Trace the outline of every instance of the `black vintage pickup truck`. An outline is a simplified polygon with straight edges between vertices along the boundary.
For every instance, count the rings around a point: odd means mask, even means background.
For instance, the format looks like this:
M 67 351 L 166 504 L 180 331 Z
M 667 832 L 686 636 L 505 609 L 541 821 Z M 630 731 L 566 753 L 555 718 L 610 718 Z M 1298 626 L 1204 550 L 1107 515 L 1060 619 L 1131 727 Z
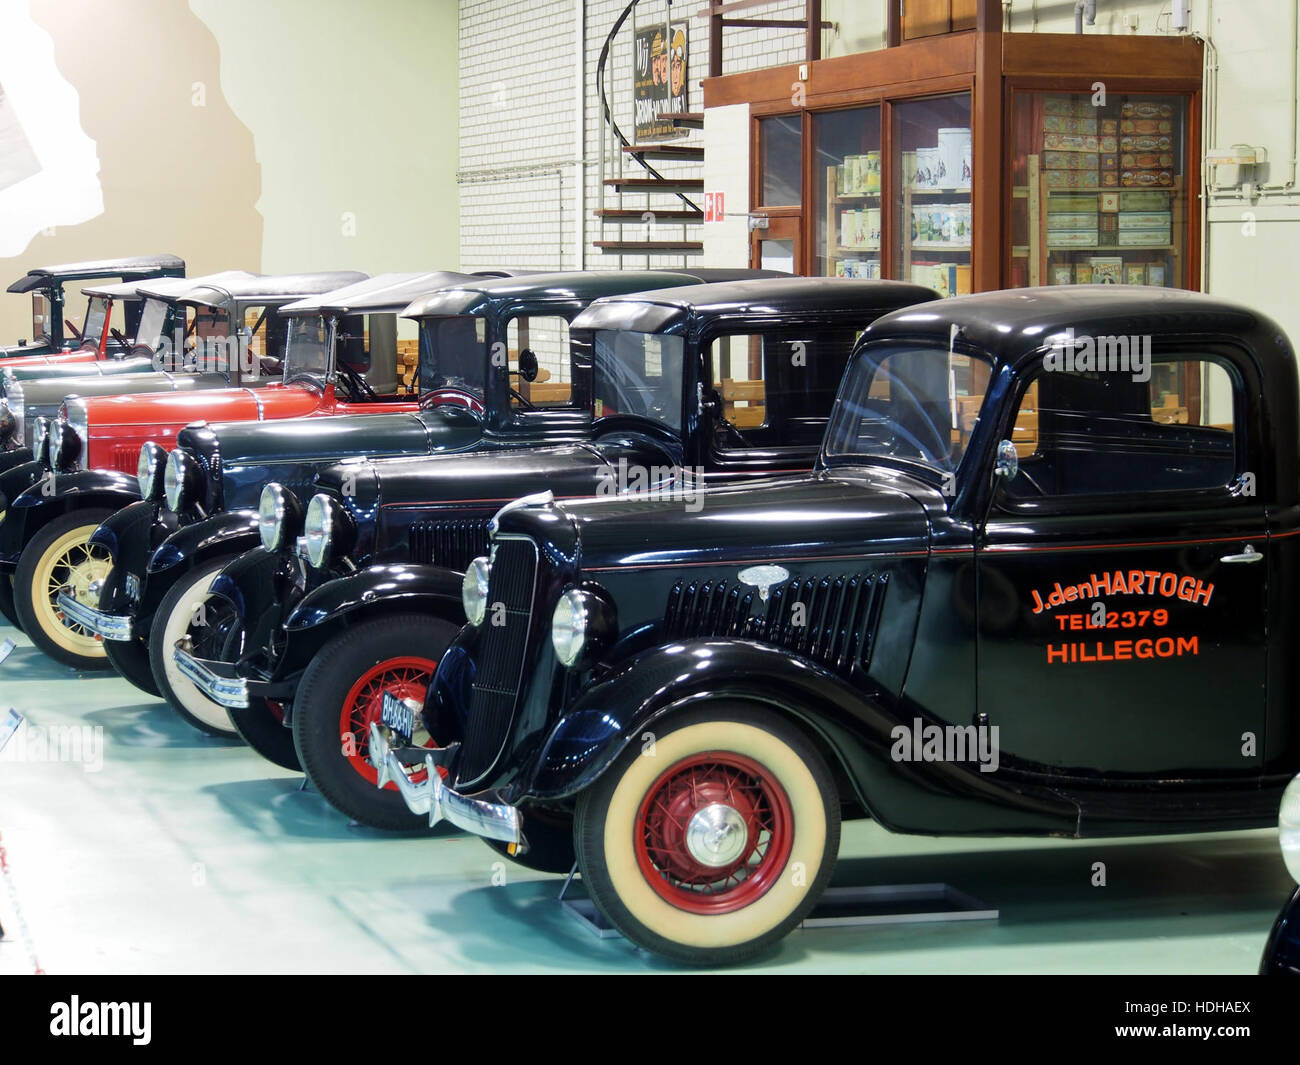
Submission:
M 632 941 L 685 963 L 737 962 L 782 938 L 814 905 L 834 867 L 842 817 L 875 819 L 892 831 L 941 834 L 1112 836 L 1275 826 L 1283 789 L 1300 768 L 1295 582 L 1300 565 L 1300 434 L 1295 353 L 1279 326 L 1256 312 L 1203 295 L 1170 290 L 1087 286 L 981 294 L 894 312 L 868 328 L 848 368 L 813 474 L 708 491 L 697 514 L 663 499 L 536 500 L 504 508 L 492 522 L 490 554 L 473 565 L 464 591 L 470 623 L 445 653 L 419 715 L 390 692 L 368 743 L 380 785 L 397 782 L 411 809 L 476 832 L 524 861 L 557 869 L 574 856 L 595 903 Z M 410 726 L 437 739 L 437 750 L 413 751 L 405 735 Z

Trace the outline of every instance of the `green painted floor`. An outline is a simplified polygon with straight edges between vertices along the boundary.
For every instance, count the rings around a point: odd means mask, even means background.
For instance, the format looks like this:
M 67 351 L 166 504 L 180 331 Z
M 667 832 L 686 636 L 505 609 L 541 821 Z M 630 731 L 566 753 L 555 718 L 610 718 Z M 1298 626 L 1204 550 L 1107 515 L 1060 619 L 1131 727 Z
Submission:
M 618 940 L 598 940 L 553 901 L 562 881 L 507 865 L 478 840 L 454 834 L 400 838 L 350 826 L 323 800 L 247 749 L 207 739 L 113 674 L 78 675 L 39 655 L 20 634 L 0 626 L 19 646 L 0 668 L 0 715 L 14 705 L 39 729 L 80 725 L 102 730 L 102 765 L 39 761 L 33 743 L 0 754 L 0 838 L 10 872 L 0 892 L 0 973 L 32 972 L 36 963 L 50 973 L 222 972 L 637 972 L 674 970 Z M 1265 936 L 1290 886 L 1273 831 L 1115 842 L 928 839 L 892 836 L 870 823 L 846 825 L 836 883 L 910 884 L 946 881 L 1001 909 L 999 921 L 802 930 L 751 969 L 759 971 L 909 973 L 1253 973 Z M 1090 885 L 1095 862 L 1105 862 L 1107 887 Z

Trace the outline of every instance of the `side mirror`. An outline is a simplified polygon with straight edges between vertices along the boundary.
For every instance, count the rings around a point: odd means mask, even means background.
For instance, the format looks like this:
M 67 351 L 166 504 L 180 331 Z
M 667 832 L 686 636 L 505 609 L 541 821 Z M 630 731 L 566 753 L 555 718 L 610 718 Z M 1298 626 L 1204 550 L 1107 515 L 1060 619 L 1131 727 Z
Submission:
M 994 474 L 995 479 L 1007 482 L 1014 480 L 1019 475 L 1019 460 L 1016 448 L 1012 441 L 1004 439 L 998 445 Z
M 525 382 L 532 383 L 537 379 L 539 372 L 539 366 L 536 354 L 531 349 L 525 348 L 520 352 L 518 361 L 520 378 Z

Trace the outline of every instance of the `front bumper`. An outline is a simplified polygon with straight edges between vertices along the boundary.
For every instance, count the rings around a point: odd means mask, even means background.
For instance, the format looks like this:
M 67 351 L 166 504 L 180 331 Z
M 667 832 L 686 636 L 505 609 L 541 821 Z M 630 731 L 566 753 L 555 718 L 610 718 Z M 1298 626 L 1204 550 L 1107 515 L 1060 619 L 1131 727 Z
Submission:
M 527 851 L 527 842 L 522 829 L 523 815 L 517 807 L 501 802 L 496 791 L 483 792 L 478 796 L 462 795 L 447 786 L 440 775 L 432 753 L 425 756 L 426 779 L 419 783 L 411 781 L 402 762 L 389 746 L 381 728 L 372 722 L 369 734 L 369 761 L 378 773 L 377 787 L 383 788 L 390 780 L 394 783 L 412 813 L 428 815 L 430 828 L 443 820 L 475 835 L 510 844 L 512 854 L 521 854 Z
M 231 709 L 241 709 L 249 706 L 248 680 L 236 674 L 234 666 L 224 662 L 197 658 L 191 653 L 188 637 L 177 642 L 173 651 L 173 658 L 181 673 L 195 684 L 203 694 L 221 706 Z
M 122 642 L 131 641 L 134 637 L 134 621 L 132 615 L 110 614 L 77 601 L 65 588 L 58 593 L 57 600 L 59 609 L 77 625 L 107 640 Z

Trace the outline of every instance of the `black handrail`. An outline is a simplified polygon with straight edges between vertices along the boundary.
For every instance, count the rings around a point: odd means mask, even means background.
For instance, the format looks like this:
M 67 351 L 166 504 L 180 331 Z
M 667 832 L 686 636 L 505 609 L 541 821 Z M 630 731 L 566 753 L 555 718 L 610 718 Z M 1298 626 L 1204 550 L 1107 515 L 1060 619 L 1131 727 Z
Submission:
M 605 91 L 604 78 L 604 70 L 615 38 L 640 0 L 630 0 L 607 36 L 598 59 L 596 75 L 604 121 L 608 124 L 622 146 L 631 146 L 631 142 L 626 138 L 614 117 Z M 633 155 L 634 160 L 653 177 L 666 180 L 663 175 L 640 156 Z M 678 198 L 692 210 L 699 211 L 700 206 L 681 193 L 677 193 Z M 669 26 L 671 23 L 671 0 L 669 4 Z

